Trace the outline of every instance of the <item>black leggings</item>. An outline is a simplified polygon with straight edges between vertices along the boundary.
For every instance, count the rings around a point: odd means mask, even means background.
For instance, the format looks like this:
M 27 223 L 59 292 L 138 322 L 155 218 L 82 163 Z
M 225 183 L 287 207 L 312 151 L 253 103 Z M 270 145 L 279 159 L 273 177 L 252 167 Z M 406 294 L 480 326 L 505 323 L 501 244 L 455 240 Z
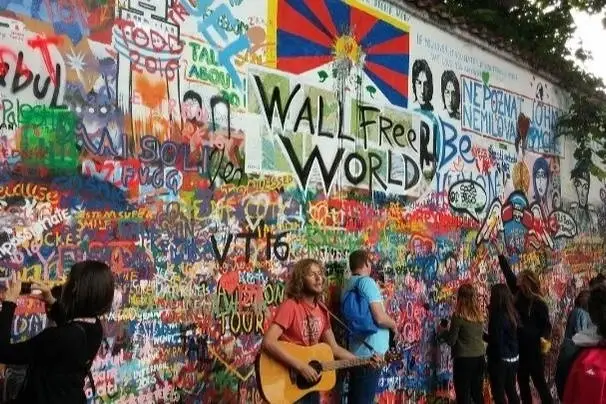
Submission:
M 530 380 L 532 377 L 532 381 L 539 394 L 542 404 L 552 404 L 553 400 L 545 378 L 545 371 L 544 356 L 540 355 L 520 355 L 520 361 L 518 373 L 518 383 L 520 391 L 521 400 L 523 404 L 532 404 L 532 397 L 530 385 Z
M 479 357 L 460 357 L 454 358 L 453 371 L 453 379 L 456 396 L 456 400 L 457 404 L 469 404 L 473 401 L 476 404 L 483 404 L 483 393 L 482 395 L 484 376 L 484 368 L 485 360 L 483 355 Z
M 497 404 L 519 404 L 520 402 L 516 387 L 516 377 L 518 366 L 518 362 L 508 362 L 503 360 L 489 359 L 488 364 L 488 370 L 490 382 L 493 401 Z

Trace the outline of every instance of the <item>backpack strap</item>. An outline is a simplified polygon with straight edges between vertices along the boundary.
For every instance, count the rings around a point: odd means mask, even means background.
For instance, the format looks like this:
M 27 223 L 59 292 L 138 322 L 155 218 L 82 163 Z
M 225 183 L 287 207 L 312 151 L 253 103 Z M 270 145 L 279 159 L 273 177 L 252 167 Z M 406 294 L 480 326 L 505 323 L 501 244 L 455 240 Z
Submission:
M 92 374 L 91 370 L 93 361 L 92 359 L 88 359 L 85 363 L 87 373 L 86 375 L 89 379 L 89 383 L 90 383 L 93 395 L 93 397 L 96 396 L 96 388 Z M 74 325 L 83 332 L 85 339 L 85 346 L 89 345 L 88 344 L 88 339 L 86 331 L 78 322 L 74 321 L 71 323 Z

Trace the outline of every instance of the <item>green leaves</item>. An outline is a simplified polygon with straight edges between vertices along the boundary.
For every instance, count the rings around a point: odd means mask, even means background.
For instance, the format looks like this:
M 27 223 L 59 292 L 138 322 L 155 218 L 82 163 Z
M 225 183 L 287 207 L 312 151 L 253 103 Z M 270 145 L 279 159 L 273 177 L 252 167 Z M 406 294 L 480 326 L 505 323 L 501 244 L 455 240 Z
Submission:
M 566 45 L 576 30 L 572 13 L 579 10 L 592 14 L 606 12 L 606 0 L 535 0 L 531 1 L 513 0 L 443 0 L 444 7 L 451 15 L 465 21 L 468 25 L 486 29 L 494 36 L 522 51 L 522 59 L 529 63 L 534 69 L 552 74 L 560 81 L 556 83 L 570 95 L 571 103 L 569 111 L 559 119 L 557 130 L 558 136 L 567 136 L 576 142 L 575 156 L 579 166 L 589 171 L 600 178 L 606 178 L 606 172 L 597 166 L 597 161 L 606 164 L 606 88 L 602 80 L 580 69 L 573 61 L 573 56 L 582 61 L 592 56 L 581 48 L 572 54 Z M 482 79 L 485 85 L 489 78 L 482 74 Z M 606 30 L 606 14 L 602 21 Z

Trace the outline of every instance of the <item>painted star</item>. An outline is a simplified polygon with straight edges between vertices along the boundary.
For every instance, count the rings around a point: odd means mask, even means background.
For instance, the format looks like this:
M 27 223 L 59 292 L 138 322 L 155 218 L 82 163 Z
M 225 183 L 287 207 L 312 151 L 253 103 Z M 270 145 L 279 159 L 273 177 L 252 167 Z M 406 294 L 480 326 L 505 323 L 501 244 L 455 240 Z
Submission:
M 82 73 L 86 67 L 85 56 L 83 53 L 75 53 L 72 47 L 67 55 L 67 63 L 70 68 L 76 71 L 76 73 L 80 81 L 83 82 Z

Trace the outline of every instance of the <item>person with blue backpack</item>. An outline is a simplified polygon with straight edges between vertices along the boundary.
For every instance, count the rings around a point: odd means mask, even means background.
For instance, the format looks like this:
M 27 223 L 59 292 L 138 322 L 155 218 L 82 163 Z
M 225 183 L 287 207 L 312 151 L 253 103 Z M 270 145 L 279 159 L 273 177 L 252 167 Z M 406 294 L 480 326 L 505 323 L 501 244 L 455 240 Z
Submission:
M 390 336 L 390 331 L 397 335 L 397 326 L 395 322 L 385 311 L 382 294 L 378 285 L 370 276 L 372 269 L 372 262 L 370 254 L 363 250 L 356 250 L 349 255 L 349 264 L 352 275 L 345 285 L 342 293 L 341 310 L 343 318 L 350 329 L 349 342 L 349 350 L 358 357 L 371 357 L 376 354 L 383 356 L 389 350 Z M 368 366 L 351 369 L 350 375 L 348 404 L 369 404 L 374 403 L 380 372 L 379 368 Z

